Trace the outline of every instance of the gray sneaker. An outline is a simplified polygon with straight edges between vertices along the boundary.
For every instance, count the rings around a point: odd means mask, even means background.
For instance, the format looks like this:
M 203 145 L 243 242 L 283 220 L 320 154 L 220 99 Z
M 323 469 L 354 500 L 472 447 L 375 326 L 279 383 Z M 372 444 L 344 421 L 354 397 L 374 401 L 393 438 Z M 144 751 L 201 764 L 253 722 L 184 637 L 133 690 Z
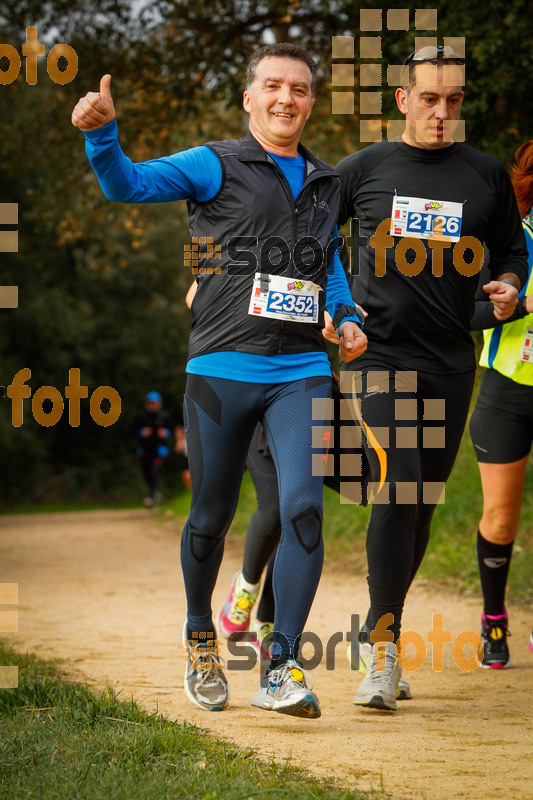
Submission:
M 185 622 L 182 635 L 186 662 L 184 686 L 187 697 L 192 703 L 205 710 L 212 711 L 219 711 L 224 709 L 228 704 L 230 696 L 229 686 L 222 670 L 223 660 L 219 653 L 219 643 L 217 639 L 208 640 L 207 644 L 201 643 L 194 639 L 187 639 L 187 622 Z
M 268 669 L 263 676 L 258 690 L 252 699 L 251 706 L 298 717 L 311 718 L 319 718 L 321 714 L 318 698 L 312 691 L 312 683 L 296 660 L 291 659 L 273 670 Z
M 357 670 L 365 677 L 372 657 L 372 645 L 367 642 L 363 642 L 359 641 L 359 652 L 357 656 L 356 646 L 352 649 L 352 643 L 348 644 L 347 657 L 352 669 Z M 403 700 L 411 699 L 412 696 L 409 684 L 401 673 L 398 686 L 396 700 Z
M 401 670 L 396 658 L 396 647 L 393 642 L 378 643 L 372 647 L 372 655 L 366 671 L 365 677 L 359 687 L 353 701 L 354 705 L 389 710 L 396 710 L 396 702 Z

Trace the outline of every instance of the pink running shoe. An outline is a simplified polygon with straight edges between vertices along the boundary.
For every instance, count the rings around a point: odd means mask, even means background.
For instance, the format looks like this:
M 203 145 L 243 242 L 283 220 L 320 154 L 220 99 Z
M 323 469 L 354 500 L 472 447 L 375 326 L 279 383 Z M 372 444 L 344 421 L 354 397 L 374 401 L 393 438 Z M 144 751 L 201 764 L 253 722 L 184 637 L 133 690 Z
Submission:
M 218 616 L 218 631 L 226 638 L 232 636 L 236 639 L 242 638 L 243 634 L 250 630 L 250 615 L 257 598 L 259 589 L 252 591 L 247 590 L 242 587 L 242 572 L 240 571 L 234 576 L 229 596 Z
M 533 653 L 533 631 L 532 631 L 529 642 L 529 648 L 532 653 Z

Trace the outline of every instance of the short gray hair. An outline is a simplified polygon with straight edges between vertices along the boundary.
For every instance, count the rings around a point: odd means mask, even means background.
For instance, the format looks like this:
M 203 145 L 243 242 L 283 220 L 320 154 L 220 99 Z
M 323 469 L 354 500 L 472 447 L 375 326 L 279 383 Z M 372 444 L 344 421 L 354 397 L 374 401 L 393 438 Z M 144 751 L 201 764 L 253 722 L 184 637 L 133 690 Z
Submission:
M 248 62 L 246 71 L 245 82 L 245 87 L 247 91 L 254 81 L 256 76 L 256 70 L 257 66 L 264 58 L 271 57 L 280 57 L 291 58 L 303 62 L 309 68 L 311 76 L 311 95 L 315 96 L 316 78 L 316 63 L 310 53 L 304 48 L 299 45 L 288 43 L 276 43 L 278 44 L 264 46 L 254 51 Z

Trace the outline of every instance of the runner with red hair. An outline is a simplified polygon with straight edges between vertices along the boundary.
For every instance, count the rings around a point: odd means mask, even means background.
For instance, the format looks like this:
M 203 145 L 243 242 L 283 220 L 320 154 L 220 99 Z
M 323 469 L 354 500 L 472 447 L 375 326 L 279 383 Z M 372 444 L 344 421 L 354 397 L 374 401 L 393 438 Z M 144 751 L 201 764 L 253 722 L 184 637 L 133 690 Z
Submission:
M 504 603 L 506 587 L 514 540 L 518 532 L 527 464 L 533 438 L 533 139 L 518 147 L 510 174 L 527 241 L 529 270 L 528 279 L 519 294 L 519 302 L 513 315 L 503 323 L 494 317 L 491 304 L 481 287 L 484 282 L 483 270 L 480 278 L 475 311 L 471 321 L 472 329 L 484 328 L 484 346 L 479 363 L 486 368 L 469 428 L 479 465 L 484 503 L 477 538 L 477 550 L 484 605 L 481 623 L 484 649 L 481 667 L 487 669 L 502 669 L 512 665 L 508 645 L 508 618 Z M 528 646 L 533 653 L 533 632 Z

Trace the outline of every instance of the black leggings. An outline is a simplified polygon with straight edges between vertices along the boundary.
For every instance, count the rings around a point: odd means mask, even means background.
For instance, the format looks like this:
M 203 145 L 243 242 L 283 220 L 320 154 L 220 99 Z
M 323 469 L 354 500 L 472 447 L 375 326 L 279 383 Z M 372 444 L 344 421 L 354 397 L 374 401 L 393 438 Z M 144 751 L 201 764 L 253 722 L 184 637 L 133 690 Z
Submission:
M 381 365 L 365 367 L 353 372 L 354 384 L 367 434 L 363 439 L 370 467 L 375 497 L 367 532 L 368 580 L 371 606 L 366 622 L 373 630 L 380 618 L 387 613 L 393 613 L 394 621 L 391 627 L 396 641 L 399 635 L 404 602 L 409 587 L 419 567 L 428 544 L 432 517 L 456 458 L 467 417 L 474 379 L 474 372 L 444 375 L 421 372 L 396 372 Z M 345 377 L 341 386 L 346 391 Z
M 278 483 L 275 465 L 267 446 L 262 427 L 258 425 L 255 430 L 247 456 L 247 465 L 257 496 L 257 509 L 251 519 L 245 541 L 243 568 L 244 579 L 253 584 L 259 583 L 264 567 L 268 563 L 268 568 L 265 577 L 257 612 L 258 620 L 273 622 L 275 606 L 272 582 L 275 554 L 281 535 L 281 528 Z

